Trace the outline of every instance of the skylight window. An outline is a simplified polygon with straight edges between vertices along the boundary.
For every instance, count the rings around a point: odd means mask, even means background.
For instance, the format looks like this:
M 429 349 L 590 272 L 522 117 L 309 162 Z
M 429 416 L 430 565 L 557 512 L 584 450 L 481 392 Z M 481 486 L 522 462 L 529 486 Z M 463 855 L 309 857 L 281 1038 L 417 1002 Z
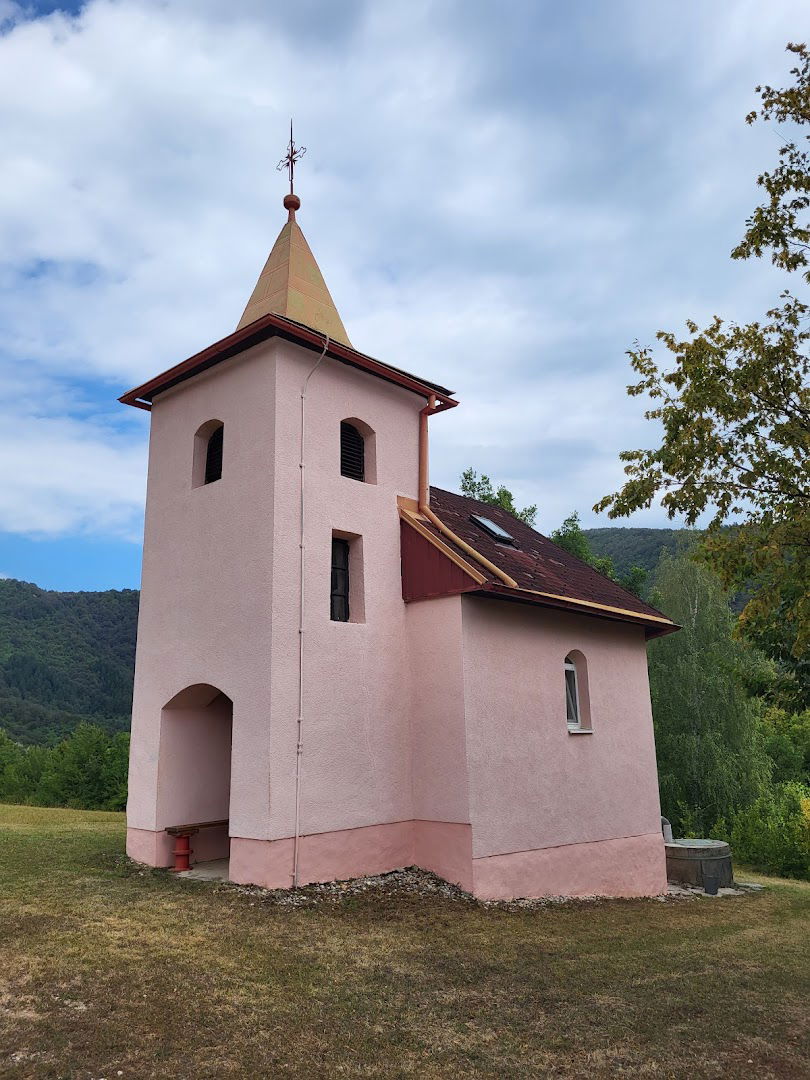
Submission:
M 503 528 L 489 518 L 475 514 L 471 514 L 470 519 L 498 542 L 514 545 L 516 545 L 515 539 Z

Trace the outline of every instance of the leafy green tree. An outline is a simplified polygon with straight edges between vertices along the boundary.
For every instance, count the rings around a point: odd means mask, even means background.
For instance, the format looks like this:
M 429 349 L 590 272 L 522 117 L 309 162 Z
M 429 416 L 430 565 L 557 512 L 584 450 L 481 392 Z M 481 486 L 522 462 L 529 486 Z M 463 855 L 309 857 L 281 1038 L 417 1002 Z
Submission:
M 806 879 L 810 878 L 810 789 L 794 781 L 775 785 L 755 800 L 752 805 L 741 810 L 734 817 L 730 830 L 717 829 L 717 835 L 729 839 L 736 857 L 767 872 L 788 875 Z
M 47 761 L 48 750 L 43 747 L 36 746 L 24 747 L 13 741 L 4 731 L 0 730 L 0 801 L 16 804 L 25 804 L 33 801 L 33 797 L 39 788 L 41 777 Z
M 111 736 L 95 725 L 81 723 L 69 737 L 53 747 L 25 746 L 10 739 L 5 732 L 0 731 L 0 801 L 47 806 L 62 806 L 80 809 L 123 810 L 126 804 L 129 734 L 121 733 Z
M 733 637 L 734 621 L 724 589 L 715 574 L 683 553 L 676 556 L 663 553 L 655 581 L 654 603 L 682 626 L 681 632 L 651 642 L 649 649 L 649 670 L 663 811 L 676 830 L 708 835 L 720 819 L 731 820 L 736 812 L 748 806 L 767 791 L 771 772 L 760 724 L 760 703 L 747 697 L 744 687 L 750 666 L 763 663 L 748 647 Z
M 627 480 L 621 490 L 600 500 L 595 506 L 616 519 L 648 506 L 663 492 L 662 503 L 671 517 L 682 515 L 690 527 L 706 512 L 712 515 L 701 553 L 727 586 L 746 592 L 748 599 L 739 622 L 741 630 L 778 660 L 780 651 L 799 660 L 810 647 L 810 402 L 809 306 L 787 292 L 763 320 L 740 326 L 715 317 L 705 330 L 689 319 L 685 339 L 663 330 L 657 334 L 675 365 L 669 369 L 659 367 L 650 348 L 636 348 L 628 354 L 639 381 L 627 389 L 631 396 L 647 394 L 654 404 L 645 417 L 661 422 L 664 434 L 659 448 L 622 452 Z M 798 57 L 794 84 L 784 89 L 758 86 L 762 107 L 747 116 L 749 124 L 759 119 L 789 126 L 776 168 L 757 179 L 767 197 L 746 222 L 745 236 L 732 253 L 733 258 L 759 257 L 769 251 L 773 264 L 810 282 L 810 155 L 802 128 L 810 124 L 810 55 L 805 45 L 790 44 L 787 49 Z M 793 671 L 794 679 L 807 678 L 807 667 Z
M 461 492 L 465 495 L 491 505 L 500 507 L 528 525 L 534 527 L 538 507 L 534 505 L 521 509 L 515 506 L 513 493 L 502 485 L 495 489 L 490 478 L 484 474 L 480 475 L 471 467 L 464 470 L 461 476 Z
M 810 787 L 810 710 L 806 710 L 801 713 L 792 713 L 776 708 L 769 708 L 762 719 L 766 750 L 774 765 L 773 779 L 778 782 L 798 782 Z
M 559 546 L 606 576 L 614 580 L 636 595 L 641 595 L 647 579 L 647 571 L 642 567 L 634 566 L 624 575 L 617 574 L 612 557 L 608 555 L 598 555 L 593 552 L 588 539 L 581 527 L 578 512 L 574 511 L 563 522 L 560 527 L 552 531 L 550 538 Z

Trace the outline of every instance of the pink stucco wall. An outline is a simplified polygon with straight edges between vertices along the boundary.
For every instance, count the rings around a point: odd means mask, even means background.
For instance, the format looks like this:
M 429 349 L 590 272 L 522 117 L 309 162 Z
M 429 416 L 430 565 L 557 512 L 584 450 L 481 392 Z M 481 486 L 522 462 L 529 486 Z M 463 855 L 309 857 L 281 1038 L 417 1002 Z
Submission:
M 299 857 L 299 882 L 305 884 L 388 872 L 392 869 L 414 865 L 430 870 L 468 890 L 473 890 L 470 825 L 425 821 L 400 821 L 301 837 Z M 285 888 L 289 886 L 289 869 L 293 854 L 293 840 L 289 838 L 267 841 L 232 837 L 229 878 L 238 883 L 259 885 L 268 888 Z
M 478 898 L 498 900 L 530 896 L 600 896 L 615 897 L 654 896 L 666 891 L 667 884 L 660 830 L 655 834 L 602 840 L 597 842 L 552 847 L 474 859 L 472 863 L 473 891 Z
M 644 635 L 641 629 L 597 619 L 466 596 L 462 598 L 467 749 L 470 803 L 476 882 L 497 880 L 497 872 L 477 861 L 514 855 L 509 871 L 502 873 L 510 895 L 565 894 L 575 879 L 585 892 L 632 895 L 664 890 L 666 881 Z M 569 735 L 566 722 L 563 667 L 565 656 L 577 648 L 587 657 L 592 727 L 591 734 Z M 624 847 L 642 849 L 651 856 L 640 873 L 638 859 L 627 859 L 609 876 L 593 861 L 599 842 L 647 837 Z M 574 867 L 582 856 L 585 864 L 567 877 L 557 872 L 564 862 L 563 849 Z M 551 848 L 561 849 L 557 856 L 528 855 Z M 605 866 L 612 860 L 605 847 Z
M 413 775 L 413 816 L 419 820 L 469 823 L 470 815 L 467 775 L 461 597 L 455 596 L 409 604 L 406 609 L 407 645 L 410 663 L 410 729 Z
M 190 741 L 184 762 L 180 753 L 159 766 L 163 708 L 177 693 L 194 684 L 211 684 L 233 700 L 232 769 L 239 777 L 239 794 L 230 807 L 234 825 L 261 830 L 269 827 L 269 801 L 267 781 L 269 746 L 259 731 L 268 714 L 271 627 L 266 613 L 271 602 L 273 481 L 272 459 L 276 409 L 274 367 L 267 349 L 255 349 L 159 396 L 152 409 L 144 550 L 132 722 L 128 824 L 132 829 L 153 830 L 181 823 L 161 816 L 167 811 L 188 821 L 180 796 L 191 787 L 188 772 L 194 768 L 194 740 Z M 223 479 L 207 486 L 192 487 L 193 437 L 200 426 L 213 417 L 225 422 Z M 161 783 L 175 786 L 174 802 L 169 806 L 157 796 Z
M 210 683 L 234 701 L 230 833 L 244 839 L 275 840 L 293 833 L 298 684 L 299 504 L 300 391 L 318 354 L 275 339 L 160 395 L 153 406 L 141 605 L 135 684 L 128 820 L 136 850 L 138 833 L 193 819 L 194 782 L 181 767 L 183 742 L 172 738 L 161 710 L 174 695 L 193 683 Z M 302 775 L 301 830 L 311 835 L 413 818 L 409 729 L 410 683 L 404 607 L 401 596 L 397 495 L 416 496 L 420 397 L 327 358 L 310 380 L 307 397 L 304 709 L 305 735 Z M 329 618 L 329 567 L 333 530 L 362 536 L 364 622 L 334 623 Z M 340 476 L 339 422 L 357 417 L 375 432 L 376 483 L 362 483 Z M 213 417 L 224 422 L 223 476 L 217 483 L 192 487 L 194 432 Z M 190 743 L 184 767 L 194 770 L 194 754 L 211 757 L 220 752 Z M 170 775 L 171 798 L 160 796 Z
M 306 555 L 304 702 L 305 719 L 300 831 L 309 835 L 407 820 L 412 817 L 409 730 L 409 675 L 405 636 L 405 610 L 401 597 L 397 494 L 413 497 L 417 489 L 418 412 L 424 403 L 418 396 L 330 360 L 313 375 L 307 392 Z M 277 410 L 275 441 L 274 564 L 272 618 L 274 648 L 272 664 L 270 786 L 272 793 L 270 837 L 289 837 L 294 831 L 294 775 L 298 674 L 298 573 L 300 388 L 316 357 L 290 344 L 278 346 L 276 386 L 278 401 L 288 405 Z M 332 622 L 328 614 L 332 531 L 362 536 L 364 621 Z M 360 419 L 376 433 L 376 483 L 363 483 L 339 475 L 340 421 L 349 417 Z

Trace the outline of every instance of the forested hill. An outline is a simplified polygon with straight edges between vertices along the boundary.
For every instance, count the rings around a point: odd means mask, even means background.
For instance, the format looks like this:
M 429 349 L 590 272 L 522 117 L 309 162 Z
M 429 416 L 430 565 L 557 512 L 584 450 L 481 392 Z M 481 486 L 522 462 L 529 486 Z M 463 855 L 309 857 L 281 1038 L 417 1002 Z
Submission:
M 0 727 L 16 740 L 26 743 L 53 743 L 66 734 L 82 719 L 88 719 L 111 732 L 129 727 L 138 602 L 137 590 L 67 593 L 47 591 L 27 582 L 0 579 Z M 596 554 L 610 554 L 620 574 L 637 565 L 653 571 L 662 548 L 674 548 L 679 530 L 623 528 L 585 530 L 592 549 Z
M 62 737 L 84 717 L 111 731 L 126 729 L 129 723 L 139 593 L 134 590 L 66 593 L 47 591 L 29 583 L 8 579 L 0 581 L 0 727 L 20 742 L 48 743 Z
M 627 574 L 633 566 L 639 566 L 651 572 L 657 565 L 662 549 L 673 551 L 687 538 L 692 535 L 688 530 L 678 529 L 664 529 L 617 527 L 613 528 L 599 528 L 583 530 L 594 555 L 607 555 L 612 558 L 617 572 L 621 575 Z

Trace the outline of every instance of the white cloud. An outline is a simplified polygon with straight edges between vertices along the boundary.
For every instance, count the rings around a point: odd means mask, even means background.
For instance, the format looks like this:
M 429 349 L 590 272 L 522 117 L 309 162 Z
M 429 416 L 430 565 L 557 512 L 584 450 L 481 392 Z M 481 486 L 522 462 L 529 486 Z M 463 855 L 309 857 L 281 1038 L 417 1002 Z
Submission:
M 303 0 L 295 21 L 281 3 L 202 0 L 91 0 L 78 16 L 23 17 L 21 5 L 0 0 L 0 364 L 4 383 L 0 407 L 0 530 L 56 534 L 81 531 L 137 537 L 145 467 L 144 420 L 113 404 L 119 393 L 232 330 L 280 224 L 283 183 L 275 172 L 290 113 L 309 152 L 300 171 L 301 220 L 357 347 L 457 389 L 463 406 L 433 422 L 433 475 L 447 485 L 470 463 L 511 484 L 523 501 L 540 503 L 546 530 L 576 506 L 588 522 L 590 504 L 621 480 L 618 450 L 651 440 L 638 400 L 627 400 L 625 347 L 700 312 L 756 315 L 774 290 L 768 268 L 731 265 L 725 257 L 755 197 L 752 178 L 773 153 L 768 137 L 742 124 L 755 82 L 787 78 L 783 44 L 797 32 L 802 4 L 737 2 L 720 8 L 619 4 L 562 25 L 563 52 L 546 24 L 558 5 L 522 4 L 526 27 L 495 19 L 486 5 L 432 2 L 334 5 Z M 514 58 L 527 36 L 536 63 L 524 68 Z M 660 511 L 638 519 L 664 525 Z

